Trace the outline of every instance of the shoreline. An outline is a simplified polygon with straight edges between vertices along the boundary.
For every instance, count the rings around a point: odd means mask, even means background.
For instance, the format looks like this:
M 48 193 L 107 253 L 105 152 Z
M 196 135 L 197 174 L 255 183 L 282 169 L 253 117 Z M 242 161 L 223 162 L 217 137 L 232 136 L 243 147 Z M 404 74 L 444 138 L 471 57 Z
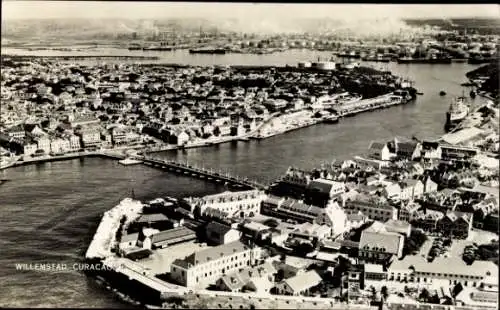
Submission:
M 139 155 L 156 153 L 170 151 L 197 148 L 208 147 L 231 142 L 239 142 L 237 141 L 247 142 L 251 140 L 262 140 L 316 125 L 325 123 L 325 119 L 321 118 L 313 118 L 304 124 L 300 124 L 289 128 L 282 129 L 267 135 L 261 136 L 259 130 L 269 122 L 279 117 L 275 112 L 270 117 L 265 120 L 257 129 L 239 136 L 231 136 L 215 139 L 211 141 L 196 141 L 183 145 L 162 145 L 157 147 L 145 148 L 137 151 Z M 48 155 L 46 156 L 15 161 L 0 167 L 0 171 L 10 168 L 35 164 L 68 160 L 89 157 L 98 157 L 119 160 L 129 157 L 125 154 L 117 154 L 116 151 L 124 151 L 132 149 L 138 149 L 141 147 L 135 146 L 123 147 L 115 149 L 110 149 L 95 151 L 72 153 L 57 156 Z M 396 103 L 392 102 L 383 103 L 375 106 L 369 106 L 344 113 L 334 122 L 336 123 L 340 122 L 342 118 L 348 117 L 352 117 L 358 114 L 379 110 L 409 103 L 404 100 Z M 375 98 L 365 99 L 371 100 L 388 96 L 387 94 Z

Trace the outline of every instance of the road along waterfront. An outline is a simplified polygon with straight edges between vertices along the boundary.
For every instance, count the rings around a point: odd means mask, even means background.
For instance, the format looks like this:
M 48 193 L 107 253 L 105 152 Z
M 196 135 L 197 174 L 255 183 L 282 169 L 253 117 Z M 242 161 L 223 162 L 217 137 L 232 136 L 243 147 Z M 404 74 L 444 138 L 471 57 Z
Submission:
M 72 307 L 123 307 L 124 305 L 86 279 L 82 273 L 73 270 L 56 273 L 24 271 L 15 271 L 15 265 L 22 256 L 24 262 L 65 262 L 71 265 L 81 258 L 88 245 L 103 212 L 131 193 L 132 188 L 138 200 L 146 200 L 167 195 L 176 197 L 196 196 L 223 191 L 223 186 L 142 166 L 120 166 L 118 162 L 96 158 L 85 158 L 11 168 L 0 172 L 0 179 L 11 180 L 0 186 L 1 207 L 0 216 L 5 222 L 0 229 L 3 237 L 0 241 L 3 248 L 0 267 L 1 288 L 0 305 L 15 307 L 65 306 Z M 394 73 L 412 78 L 419 90 L 424 93 L 415 103 L 363 114 L 343 120 L 337 124 L 320 124 L 260 141 L 233 142 L 212 147 L 170 151 L 154 155 L 162 157 L 187 162 L 214 169 L 222 169 L 238 175 L 265 181 L 271 180 L 282 174 L 290 164 L 308 169 L 335 158 L 345 158 L 364 153 L 371 140 L 385 140 L 395 135 L 428 137 L 444 134 L 445 113 L 452 97 L 461 95 L 464 74 L 477 66 L 462 64 L 440 65 L 400 65 L 390 63 L 389 68 Z M 216 63 L 211 60 L 226 56 L 197 55 L 192 59 L 204 59 L 205 64 Z M 303 53 L 301 59 L 291 55 L 285 61 L 292 64 L 300 60 L 309 60 L 314 56 Z M 438 92 L 443 89 L 449 94 L 445 97 L 440 97 Z

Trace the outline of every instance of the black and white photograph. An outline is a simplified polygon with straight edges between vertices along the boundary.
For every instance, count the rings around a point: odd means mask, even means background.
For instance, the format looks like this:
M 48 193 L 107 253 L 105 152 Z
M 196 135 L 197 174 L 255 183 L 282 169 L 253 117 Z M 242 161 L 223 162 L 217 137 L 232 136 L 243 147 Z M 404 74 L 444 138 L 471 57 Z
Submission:
M 0 187 L 0 308 L 179 309 L 499 310 L 499 151 L 500 141 L 499 72 L 500 4 L 317 3 L 134 1 L 42 1 L 2 0 L 1 16 Z

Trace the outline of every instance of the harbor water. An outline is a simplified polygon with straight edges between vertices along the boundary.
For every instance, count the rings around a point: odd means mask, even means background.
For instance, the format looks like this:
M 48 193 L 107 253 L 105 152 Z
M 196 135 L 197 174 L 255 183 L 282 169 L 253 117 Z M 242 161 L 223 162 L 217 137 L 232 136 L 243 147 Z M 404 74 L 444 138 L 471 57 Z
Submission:
M 207 194 L 222 191 L 223 187 L 192 178 L 179 176 L 140 165 L 122 166 L 117 161 L 95 158 L 73 160 L 18 167 L 0 171 L 0 179 L 10 180 L 0 185 L 0 245 L 2 249 L 0 259 L 0 307 L 86 307 L 115 308 L 126 306 L 114 298 L 112 294 L 87 279 L 82 272 L 70 268 L 81 260 L 103 213 L 133 192 L 137 198 L 145 200 L 168 195 L 176 197 Z M 271 181 L 283 173 L 289 165 L 308 169 L 336 159 L 344 159 L 365 152 L 371 141 L 389 139 L 395 136 L 437 137 L 444 133 L 445 113 L 453 96 L 461 96 L 465 73 L 478 66 L 463 64 L 439 65 L 405 65 L 390 63 L 388 67 L 393 73 L 413 79 L 417 88 L 423 93 L 414 103 L 366 113 L 343 119 L 337 124 L 321 124 L 258 141 L 228 143 L 210 147 L 157 153 L 159 157 L 181 160 L 209 168 L 219 169 L 261 181 Z M 315 60 L 319 53 L 293 51 L 288 54 L 264 55 L 191 55 L 177 51 L 161 57 L 164 62 L 202 65 L 221 64 L 292 64 L 304 60 Z M 67 263 L 68 271 L 16 271 L 16 265 L 24 263 Z M 445 90 L 448 96 L 439 97 L 439 90 Z

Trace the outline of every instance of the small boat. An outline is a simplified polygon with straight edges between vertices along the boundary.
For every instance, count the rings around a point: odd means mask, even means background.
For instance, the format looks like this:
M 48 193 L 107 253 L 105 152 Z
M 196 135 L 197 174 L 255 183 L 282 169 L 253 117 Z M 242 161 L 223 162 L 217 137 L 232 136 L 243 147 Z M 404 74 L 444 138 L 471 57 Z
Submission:
M 417 92 L 417 95 L 424 95 L 424 93 L 422 92 Z
M 476 83 L 472 82 L 466 82 L 459 84 L 464 87 L 469 87 L 476 86 Z
M 441 96 L 445 96 L 446 94 L 446 92 L 444 91 L 440 91 L 439 95 Z
M 131 158 L 127 158 L 122 160 L 121 161 L 120 159 L 119 164 L 126 165 L 133 165 L 142 163 L 142 161 Z

